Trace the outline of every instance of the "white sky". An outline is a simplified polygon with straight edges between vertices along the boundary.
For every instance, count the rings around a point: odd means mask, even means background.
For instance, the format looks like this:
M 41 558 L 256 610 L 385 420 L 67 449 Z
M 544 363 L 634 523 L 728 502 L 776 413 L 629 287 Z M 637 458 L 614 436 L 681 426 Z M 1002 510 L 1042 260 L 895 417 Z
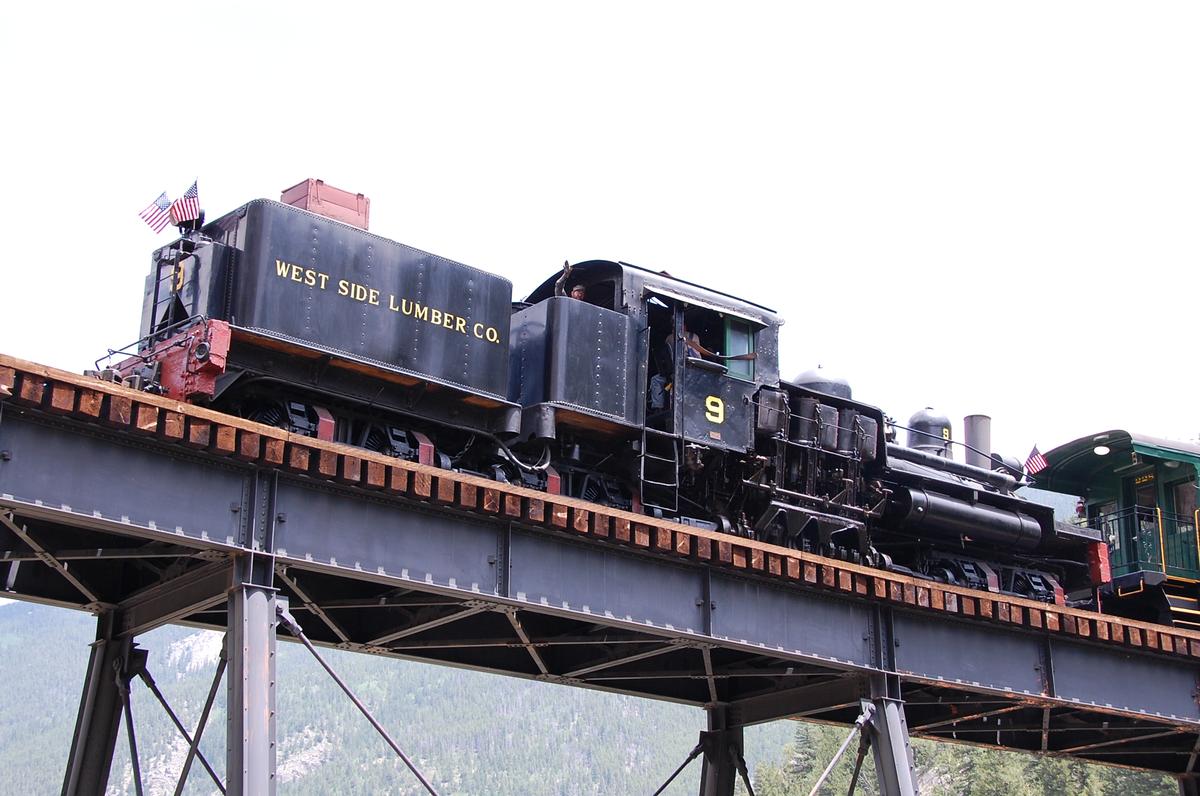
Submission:
M 1182 439 L 1200 433 L 1195 333 L 1200 203 L 1200 6 L 1193 3 L 1039 3 L 600 3 L 240 4 L 19 3 L 7 5 L 0 22 L 0 66 L 4 79 L 0 351 L 73 370 L 137 336 L 142 284 L 157 237 L 136 216 L 162 189 L 175 198 L 197 177 L 208 218 L 312 176 L 371 197 L 373 232 L 508 276 L 521 297 L 568 259 L 620 258 L 772 306 L 788 319 L 782 338 L 784 376 L 821 364 L 852 380 L 857 398 L 878 404 L 900 421 L 928 403 L 956 419 L 974 411 L 993 415 L 995 448 L 1022 458 L 1036 441 L 1043 450 L 1089 432 L 1118 427 Z

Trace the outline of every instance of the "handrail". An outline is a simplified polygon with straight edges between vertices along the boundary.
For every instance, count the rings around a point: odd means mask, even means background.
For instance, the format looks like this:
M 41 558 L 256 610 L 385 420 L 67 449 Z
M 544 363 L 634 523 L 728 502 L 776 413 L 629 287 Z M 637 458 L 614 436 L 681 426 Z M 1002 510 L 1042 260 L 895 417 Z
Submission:
M 1160 544 L 1160 556 L 1161 568 L 1164 575 L 1167 575 L 1166 548 L 1163 528 L 1162 509 L 1156 505 L 1155 509 L 1158 527 Z

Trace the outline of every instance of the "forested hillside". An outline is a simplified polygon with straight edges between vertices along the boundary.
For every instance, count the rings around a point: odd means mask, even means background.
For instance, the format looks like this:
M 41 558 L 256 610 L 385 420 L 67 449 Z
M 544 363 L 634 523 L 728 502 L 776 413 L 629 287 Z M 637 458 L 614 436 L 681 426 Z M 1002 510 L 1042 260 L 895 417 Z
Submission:
M 557 794 L 650 794 L 688 754 L 705 719 L 698 709 L 534 682 L 335 651 L 321 651 L 445 795 L 534 796 Z M 95 621 L 85 614 L 21 603 L 0 605 L 0 670 L 5 686 L 4 710 L 0 712 L 0 793 L 58 794 Z M 277 661 L 279 794 L 417 794 L 424 791 L 302 647 L 281 642 Z M 1176 786 L 1168 778 L 950 745 L 916 742 L 917 764 L 925 796 L 1016 794 L 1176 794 Z M 780 721 L 747 731 L 747 757 L 759 796 L 804 796 L 844 736 L 846 729 Z M 221 640 L 220 634 L 170 626 L 148 634 L 138 642 L 150 651 L 150 672 L 186 724 L 194 727 L 213 675 Z M 152 695 L 137 681 L 133 688 L 138 744 L 147 794 L 170 794 L 187 750 Z M 224 689 L 201 748 L 218 771 L 224 771 Z M 128 747 L 122 736 L 109 786 L 112 794 L 134 794 Z M 845 794 L 853 761 L 850 754 L 823 793 Z M 698 764 L 693 764 L 668 793 L 693 794 L 697 792 Z M 217 792 L 198 763 L 193 770 L 187 794 Z M 875 793 L 869 758 L 860 793 Z

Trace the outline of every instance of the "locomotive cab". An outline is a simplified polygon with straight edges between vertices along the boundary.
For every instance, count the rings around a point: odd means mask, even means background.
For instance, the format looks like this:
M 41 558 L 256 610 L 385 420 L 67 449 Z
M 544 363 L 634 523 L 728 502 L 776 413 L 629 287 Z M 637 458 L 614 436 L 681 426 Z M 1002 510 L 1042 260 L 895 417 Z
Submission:
M 622 262 L 589 261 L 572 266 L 571 283 L 585 288 L 583 301 L 556 295 L 557 276 L 547 279 L 513 315 L 509 398 L 525 407 L 524 436 L 554 438 L 558 426 L 600 428 L 613 433 L 628 433 L 646 426 L 697 443 L 730 450 L 747 450 L 753 443 L 754 395 L 760 385 L 778 385 L 777 332 L 782 322 L 770 309 Z

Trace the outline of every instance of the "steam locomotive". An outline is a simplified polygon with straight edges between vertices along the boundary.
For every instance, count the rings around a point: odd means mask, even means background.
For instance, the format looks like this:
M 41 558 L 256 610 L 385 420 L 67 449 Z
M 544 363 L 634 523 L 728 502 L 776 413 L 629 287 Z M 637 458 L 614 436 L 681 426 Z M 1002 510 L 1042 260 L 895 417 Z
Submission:
M 301 434 L 731 533 L 937 580 L 1058 603 L 1095 605 L 1109 584 L 1106 541 L 1099 528 L 1055 519 L 1054 509 L 1016 494 L 1025 479 L 1018 465 L 987 456 L 971 465 L 949 456 L 949 424 L 927 414 L 915 418 L 910 446 L 896 444 L 892 426 L 879 409 L 854 399 L 847 385 L 812 374 L 792 382 L 779 378 L 779 316 L 763 306 L 628 263 L 596 260 L 574 264 L 569 281 L 582 287 L 582 299 L 563 295 L 561 275 L 552 273 L 525 301 L 513 302 L 509 280 L 283 203 L 257 199 L 209 223 L 198 222 L 153 255 L 136 352 L 107 371 L 109 378 Z

